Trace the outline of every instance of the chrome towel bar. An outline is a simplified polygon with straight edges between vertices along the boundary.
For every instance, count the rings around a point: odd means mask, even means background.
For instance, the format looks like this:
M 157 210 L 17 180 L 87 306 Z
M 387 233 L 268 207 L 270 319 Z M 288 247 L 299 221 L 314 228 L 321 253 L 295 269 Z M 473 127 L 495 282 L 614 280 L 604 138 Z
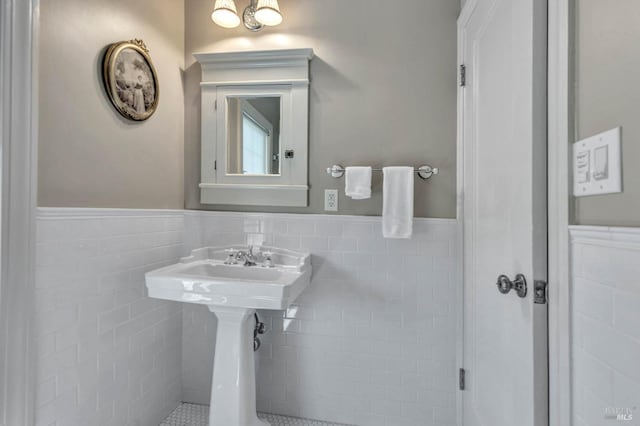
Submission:
M 433 175 L 437 175 L 439 172 L 439 168 L 434 168 L 428 165 L 423 165 L 413 170 L 417 173 L 420 178 L 424 180 L 431 178 Z M 334 165 L 331 167 L 326 169 L 327 173 L 334 178 L 340 178 L 344 176 L 345 172 L 345 168 L 340 165 Z M 372 168 L 372 171 L 379 172 L 383 170 L 382 168 Z

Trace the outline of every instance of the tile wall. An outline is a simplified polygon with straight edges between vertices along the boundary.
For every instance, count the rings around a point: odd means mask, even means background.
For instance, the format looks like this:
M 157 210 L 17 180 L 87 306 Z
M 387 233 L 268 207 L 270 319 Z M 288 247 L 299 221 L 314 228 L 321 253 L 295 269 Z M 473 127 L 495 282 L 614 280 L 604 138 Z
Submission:
M 205 212 L 70 209 L 40 209 L 37 222 L 36 317 L 37 353 L 37 425 L 156 425 L 182 401 L 208 404 L 216 321 L 205 308 L 152 300 L 145 296 L 143 272 L 174 262 L 192 248 L 206 245 L 267 244 L 313 252 L 314 277 L 310 287 L 288 311 L 259 312 L 269 328 L 257 357 L 258 405 L 261 411 L 361 425 L 455 425 L 456 318 L 456 221 L 418 219 L 413 240 L 385 240 L 380 237 L 380 218 L 308 215 L 240 214 Z M 640 230 L 578 226 L 572 228 L 574 400 L 574 425 L 583 426 L 602 425 L 607 408 L 629 408 L 637 422 L 640 396 Z
M 357 425 L 454 425 L 456 421 L 456 282 L 456 221 L 417 218 L 412 240 L 382 240 L 380 218 L 338 216 L 97 209 L 39 209 L 37 237 L 37 425 L 147 426 L 159 424 L 180 402 L 209 403 L 216 321 L 206 308 L 147 299 L 144 289 L 144 272 L 171 263 L 197 246 L 238 244 L 271 245 L 312 252 L 314 269 L 312 284 L 288 311 L 259 312 L 268 329 L 257 357 L 258 406 L 261 411 Z
M 268 332 L 262 337 L 263 345 L 258 353 L 257 394 L 259 411 L 366 426 L 376 425 L 399 426 L 405 425 L 446 426 L 456 424 L 456 294 L 456 222 L 452 220 L 420 219 L 415 220 L 415 236 L 410 240 L 386 240 L 382 238 L 380 218 L 315 215 L 236 214 L 210 212 L 186 212 L 186 248 L 235 244 L 269 245 L 311 252 L 314 273 L 311 285 L 288 311 L 260 311 L 261 318 L 267 323 Z M 185 306 L 183 324 L 183 395 L 186 402 L 209 403 L 216 319 L 202 306 Z
M 573 302 L 572 313 L 573 333 L 572 340 L 573 362 L 573 426 L 596 426 L 618 423 L 616 418 L 605 418 L 607 408 L 624 410 L 614 412 L 632 416 L 619 424 L 640 425 L 640 229 L 576 226 L 571 228 L 572 250 Z
M 37 383 L 36 400 L 36 425 L 41 426 L 125 426 L 142 426 L 157 425 L 181 402 L 181 387 L 182 307 L 176 303 L 147 299 L 144 284 L 144 272 L 174 262 L 183 252 L 184 218 L 182 211 L 59 209 L 39 209 L 37 221 L 36 286 Z

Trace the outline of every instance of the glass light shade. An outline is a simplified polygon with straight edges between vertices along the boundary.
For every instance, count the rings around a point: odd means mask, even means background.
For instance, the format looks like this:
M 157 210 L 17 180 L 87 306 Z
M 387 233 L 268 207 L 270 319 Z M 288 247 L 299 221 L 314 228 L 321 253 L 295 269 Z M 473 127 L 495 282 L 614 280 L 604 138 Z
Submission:
M 259 0 L 256 7 L 255 18 L 264 25 L 271 26 L 279 25 L 283 19 L 279 9 L 278 0 Z
M 213 12 L 211 16 L 212 20 L 218 25 L 225 28 L 232 28 L 237 27 L 240 23 L 240 18 L 237 13 L 237 9 L 234 0 L 216 0 Z

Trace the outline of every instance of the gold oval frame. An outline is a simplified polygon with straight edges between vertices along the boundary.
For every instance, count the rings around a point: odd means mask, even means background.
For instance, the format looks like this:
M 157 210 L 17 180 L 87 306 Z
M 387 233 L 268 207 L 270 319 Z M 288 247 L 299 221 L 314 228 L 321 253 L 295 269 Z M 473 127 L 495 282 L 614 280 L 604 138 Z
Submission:
M 103 78 L 106 90 L 112 103 L 118 112 L 123 116 L 131 120 L 138 121 L 144 121 L 151 117 L 155 112 L 157 108 L 159 99 L 159 85 L 156 70 L 149 55 L 149 51 L 144 42 L 138 38 L 133 40 L 117 42 L 109 45 L 105 53 L 103 63 Z M 152 75 L 154 88 L 154 99 L 152 105 L 143 113 L 138 113 L 134 108 L 127 104 L 121 99 L 116 90 L 115 68 L 117 57 L 126 49 L 131 49 L 137 52 L 141 55 L 148 65 Z

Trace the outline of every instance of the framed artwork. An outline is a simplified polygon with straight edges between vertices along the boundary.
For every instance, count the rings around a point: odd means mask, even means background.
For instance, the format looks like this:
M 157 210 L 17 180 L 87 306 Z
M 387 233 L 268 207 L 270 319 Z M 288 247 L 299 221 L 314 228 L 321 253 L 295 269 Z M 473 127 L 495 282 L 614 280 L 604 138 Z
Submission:
M 137 39 L 129 41 L 122 41 L 109 45 L 105 54 L 103 62 L 103 77 L 106 90 L 114 106 L 119 113 L 130 120 L 139 121 L 147 120 L 156 111 L 159 97 L 159 88 L 157 74 L 145 44 L 142 40 Z

